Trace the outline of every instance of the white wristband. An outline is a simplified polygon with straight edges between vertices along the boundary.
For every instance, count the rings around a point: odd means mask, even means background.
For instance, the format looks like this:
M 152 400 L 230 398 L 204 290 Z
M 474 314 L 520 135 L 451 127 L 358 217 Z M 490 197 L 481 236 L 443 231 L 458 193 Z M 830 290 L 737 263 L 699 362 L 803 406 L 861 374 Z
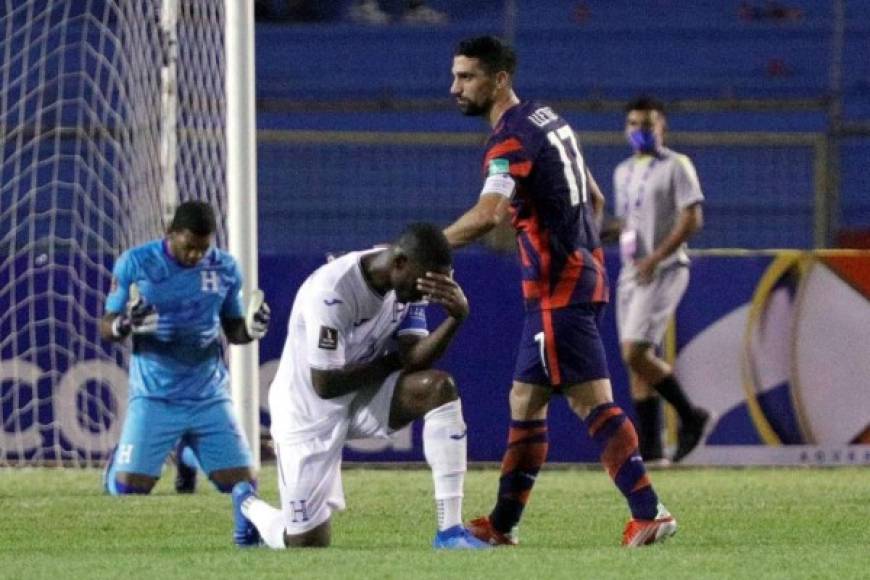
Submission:
M 113 337 L 118 338 L 122 338 L 126 337 L 128 333 L 122 333 L 120 326 L 122 322 L 122 316 L 118 315 L 112 322 L 111 330 Z
M 516 184 L 513 178 L 508 174 L 497 174 L 487 177 L 484 184 L 480 195 L 492 193 L 499 194 L 509 199 L 513 194 Z

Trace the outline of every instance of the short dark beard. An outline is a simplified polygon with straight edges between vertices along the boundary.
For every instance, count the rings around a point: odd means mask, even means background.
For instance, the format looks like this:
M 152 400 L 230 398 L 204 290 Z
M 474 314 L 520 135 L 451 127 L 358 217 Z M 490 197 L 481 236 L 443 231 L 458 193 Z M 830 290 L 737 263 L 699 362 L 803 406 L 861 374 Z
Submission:
M 482 105 L 475 104 L 469 101 L 466 106 L 459 105 L 459 107 L 464 116 L 484 116 L 488 114 L 492 107 L 492 102 L 488 102 Z

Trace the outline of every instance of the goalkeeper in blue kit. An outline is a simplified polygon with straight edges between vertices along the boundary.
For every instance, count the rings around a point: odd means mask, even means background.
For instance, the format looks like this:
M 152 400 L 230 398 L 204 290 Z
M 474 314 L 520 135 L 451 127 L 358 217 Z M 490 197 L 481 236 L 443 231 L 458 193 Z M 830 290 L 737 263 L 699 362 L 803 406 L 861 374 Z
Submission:
M 192 450 L 205 473 L 220 491 L 229 493 L 237 482 L 254 481 L 250 449 L 235 420 L 228 388 L 228 371 L 222 359 L 221 330 L 231 344 L 244 344 L 263 337 L 269 324 L 269 308 L 257 290 L 245 311 L 241 300 L 242 277 L 234 257 L 213 246 L 216 224 L 213 209 L 207 203 L 192 201 L 179 204 L 165 237 L 124 251 L 114 266 L 112 286 L 100 326 L 103 339 L 117 342 L 132 336 L 132 353 L 129 372 L 129 402 L 120 440 L 106 468 L 104 486 L 111 495 L 148 494 L 159 478 L 164 460 L 179 440 Z

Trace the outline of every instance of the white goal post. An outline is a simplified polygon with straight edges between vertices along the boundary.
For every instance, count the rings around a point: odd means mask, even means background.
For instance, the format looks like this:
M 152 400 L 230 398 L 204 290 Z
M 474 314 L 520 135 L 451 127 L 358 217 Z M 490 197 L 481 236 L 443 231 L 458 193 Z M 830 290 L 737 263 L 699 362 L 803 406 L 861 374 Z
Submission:
M 239 261 L 244 278 L 244 295 L 249 298 L 258 283 L 256 144 L 254 38 L 254 2 L 226 0 L 226 41 L 227 71 L 226 80 L 227 118 L 226 128 L 227 142 L 227 166 L 229 250 Z M 255 341 L 247 345 L 230 347 L 230 380 L 237 416 L 250 445 L 255 469 L 260 467 L 259 416 L 259 344 Z
M 197 199 L 211 202 L 218 216 L 217 242 L 237 256 L 245 278 L 246 298 L 257 284 L 256 175 L 253 68 L 253 2 L 229 0 L 0 0 L 0 465 L 84 465 L 101 463 L 117 440 L 126 406 L 128 345 L 106 344 L 99 338 L 99 322 L 110 283 L 112 263 L 123 250 L 163 234 L 168 218 L 180 200 Z M 233 392 L 240 420 L 259 464 L 258 349 L 254 346 L 230 348 Z

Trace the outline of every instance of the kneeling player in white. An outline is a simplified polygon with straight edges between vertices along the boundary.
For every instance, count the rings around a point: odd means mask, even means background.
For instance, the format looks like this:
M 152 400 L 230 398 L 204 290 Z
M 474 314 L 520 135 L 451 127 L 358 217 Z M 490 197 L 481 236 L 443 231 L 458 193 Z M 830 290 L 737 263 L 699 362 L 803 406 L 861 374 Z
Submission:
M 343 444 L 349 439 L 387 436 L 419 417 L 426 419 L 423 432 L 424 455 L 432 470 L 439 522 L 433 547 L 453 549 L 481 549 L 489 547 L 469 534 L 462 525 L 461 505 L 466 464 L 466 430 L 456 386 L 448 373 L 431 369 L 470 311 L 461 287 L 453 280 L 450 248 L 439 228 L 429 224 L 412 224 L 390 247 L 349 253 L 317 269 L 300 287 L 293 306 L 285 346 L 269 395 L 273 437 L 278 461 L 281 511 L 257 498 L 249 483 L 238 484 L 232 493 L 237 524 L 250 524 L 247 546 L 262 542 L 274 549 L 301 546 L 329 546 L 331 539 L 331 514 L 345 507 L 340 468 Z M 444 308 L 447 318 L 430 334 L 427 330 L 424 298 Z

